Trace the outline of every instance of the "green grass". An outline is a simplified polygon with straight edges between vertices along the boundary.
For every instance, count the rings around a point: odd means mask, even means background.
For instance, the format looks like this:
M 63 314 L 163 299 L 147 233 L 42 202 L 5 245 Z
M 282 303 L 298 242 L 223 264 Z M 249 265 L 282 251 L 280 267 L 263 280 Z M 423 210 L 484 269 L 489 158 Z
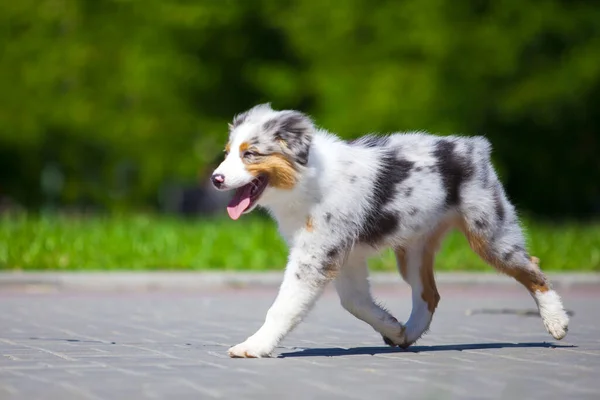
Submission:
M 49 216 L 15 216 L 0 218 L 0 270 L 203 270 L 212 269 L 235 270 L 258 270 L 281 269 L 285 266 L 287 251 L 272 221 L 248 216 L 236 222 L 224 219 L 185 221 L 165 217 L 147 216 L 100 217 L 84 218 Z M 543 270 L 566 271 L 600 271 L 600 223 L 580 224 L 575 223 L 556 225 L 526 221 L 531 253 L 540 258 Z M 471 252 L 465 239 L 454 232 L 446 240 L 437 261 L 437 270 L 470 271 L 493 271 Z M 395 270 L 393 256 L 387 251 L 382 257 L 371 261 L 374 270 Z

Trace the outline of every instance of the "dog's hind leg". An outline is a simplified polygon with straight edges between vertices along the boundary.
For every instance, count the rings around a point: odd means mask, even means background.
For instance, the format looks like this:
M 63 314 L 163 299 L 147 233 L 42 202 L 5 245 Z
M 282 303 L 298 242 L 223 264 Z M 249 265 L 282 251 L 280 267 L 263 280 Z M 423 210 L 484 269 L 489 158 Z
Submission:
M 346 310 L 359 319 L 367 323 L 383 336 L 384 340 L 387 344 L 400 343 L 404 338 L 404 328 L 400 322 L 387 311 L 376 303 L 371 296 L 368 278 L 368 271 L 366 257 L 358 252 L 354 252 L 342 267 L 340 272 L 334 282 L 337 291 L 342 305 Z
M 551 287 L 546 277 L 538 266 L 539 260 L 529 255 L 527 251 L 523 234 L 513 207 L 508 200 L 500 183 L 496 182 L 491 188 L 486 190 L 487 195 L 482 196 L 480 191 L 478 196 L 473 198 L 472 202 L 463 207 L 463 219 L 461 227 L 470 244 L 471 248 L 485 261 L 500 271 L 514 278 L 526 288 L 534 299 L 537 305 L 546 330 L 556 339 L 562 339 L 567 333 L 569 320 L 559 296 Z
M 441 240 L 451 225 L 444 221 L 426 238 L 406 248 L 396 248 L 395 253 L 399 271 L 403 279 L 411 286 L 412 294 L 412 310 L 406 325 L 404 340 L 395 344 L 405 348 L 414 343 L 428 330 L 440 299 L 435 280 L 434 271 L 434 259 Z

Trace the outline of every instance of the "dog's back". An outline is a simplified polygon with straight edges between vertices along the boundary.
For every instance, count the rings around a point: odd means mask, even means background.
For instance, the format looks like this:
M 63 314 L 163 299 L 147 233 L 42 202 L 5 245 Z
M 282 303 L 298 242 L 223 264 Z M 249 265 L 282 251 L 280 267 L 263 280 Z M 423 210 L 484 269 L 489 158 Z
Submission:
M 356 242 L 380 246 L 397 245 L 435 228 L 442 220 L 469 210 L 502 207 L 508 214 L 512 213 L 511 204 L 502 202 L 504 195 L 498 196 L 495 192 L 499 182 L 490 162 L 491 145 L 484 137 L 438 136 L 422 133 L 397 133 L 385 136 L 368 135 L 349 142 L 314 141 L 316 156 L 322 160 L 311 160 L 316 164 L 330 164 L 324 174 L 314 178 L 320 180 L 324 198 L 318 200 L 345 216 L 346 230 L 355 229 Z M 328 147 L 325 151 L 318 147 Z M 489 204 L 497 201 L 501 204 Z

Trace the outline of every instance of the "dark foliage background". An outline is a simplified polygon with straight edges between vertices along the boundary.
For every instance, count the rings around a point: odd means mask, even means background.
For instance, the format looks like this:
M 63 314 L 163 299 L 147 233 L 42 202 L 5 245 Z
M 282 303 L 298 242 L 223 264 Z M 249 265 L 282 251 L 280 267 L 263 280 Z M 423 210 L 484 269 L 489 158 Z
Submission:
M 373 131 L 425 130 L 440 134 L 486 135 L 495 146 L 494 159 L 509 193 L 519 207 L 535 215 L 549 217 L 583 217 L 600 213 L 600 7 L 598 1 L 556 0 L 464 0 L 341 1 L 313 0 L 283 1 L 270 0 L 23 0 L 0 2 L 0 194 L 33 210 L 50 205 L 115 210 L 135 210 L 161 207 L 169 187 L 192 184 L 204 179 L 210 166 L 219 158 L 226 135 L 226 123 L 233 115 L 257 103 L 269 101 L 277 108 L 298 108 L 312 115 L 319 125 L 349 139 Z

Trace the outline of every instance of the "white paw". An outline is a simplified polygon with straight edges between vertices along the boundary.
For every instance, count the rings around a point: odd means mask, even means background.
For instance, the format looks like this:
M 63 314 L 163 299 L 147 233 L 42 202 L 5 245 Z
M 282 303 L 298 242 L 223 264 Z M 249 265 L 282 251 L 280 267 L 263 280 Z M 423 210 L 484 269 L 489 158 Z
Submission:
M 566 335 L 568 331 L 568 327 L 569 319 L 567 313 L 562 309 L 549 312 L 541 312 L 542 319 L 545 326 L 547 330 L 555 339 L 559 340 L 563 339 Z
M 563 318 L 555 318 L 551 320 L 544 320 L 544 324 L 547 330 L 555 339 L 559 340 L 563 339 L 566 335 L 568 331 L 568 319 L 565 314 L 564 320 Z
M 231 358 L 259 358 L 270 357 L 270 355 L 273 350 L 274 349 L 270 346 L 261 345 L 259 342 L 252 340 L 247 340 L 242 343 L 232 347 L 228 351 L 228 353 Z
M 568 331 L 569 318 L 563 307 L 561 300 L 557 293 L 552 290 L 542 293 L 536 293 L 536 299 L 538 303 L 540 314 L 546 329 L 555 339 L 559 340 L 565 337 Z
M 402 324 L 398 323 L 398 325 L 395 329 L 389 330 L 384 334 L 382 334 L 383 339 L 385 344 L 394 347 L 398 346 L 404 348 L 406 348 L 412 344 L 412 342 L 409 342 L 406 336 L 406 328 Z

